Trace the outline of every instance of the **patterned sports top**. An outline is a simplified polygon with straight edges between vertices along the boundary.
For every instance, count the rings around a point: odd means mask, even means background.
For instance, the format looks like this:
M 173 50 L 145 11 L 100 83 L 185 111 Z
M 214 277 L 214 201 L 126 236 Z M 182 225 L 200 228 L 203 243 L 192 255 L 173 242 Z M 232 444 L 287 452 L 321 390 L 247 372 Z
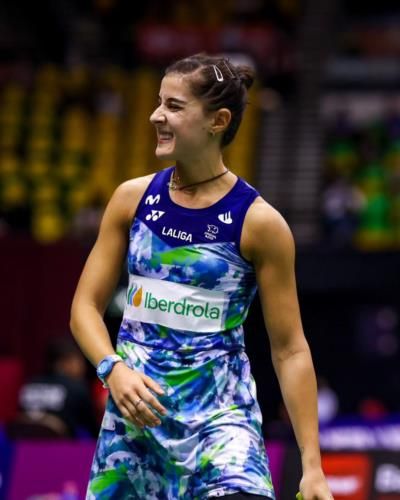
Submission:
M 158 173 L 150 184 L 139 205 L 131 228 L 128 258 L 129 284 L 124 319 L 124 327 L 128 327 L 131 320 L 140 321 L 144 328 L 142 335 L 135 336 L 134 341 L 153 347 L 181 351 L 219 349 L 230 350 L 244 347 L 242 326 L 256 290 L 255 274 L 253 268 L 240 254 L 240 240 L 243 221 L 249 206 L 258 195 L 257 191 L 239 178 L 229 193 L 212 206 L 201 209 L 189 209 L 175 204 L 169 196 L 168 183 L 173 168 L 168 168 Z

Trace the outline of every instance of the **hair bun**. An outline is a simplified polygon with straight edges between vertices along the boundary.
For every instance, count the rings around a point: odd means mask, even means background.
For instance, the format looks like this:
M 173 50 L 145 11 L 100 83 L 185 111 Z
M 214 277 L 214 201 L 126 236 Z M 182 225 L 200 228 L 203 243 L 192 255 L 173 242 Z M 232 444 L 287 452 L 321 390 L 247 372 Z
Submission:
M 236 66 L 235 69 L 237 75 L 240 80 L 245 86 L 248 90 L 252 85 L 253 83 L 255 78 L 255 74 L 253 69 L 249 66 Z

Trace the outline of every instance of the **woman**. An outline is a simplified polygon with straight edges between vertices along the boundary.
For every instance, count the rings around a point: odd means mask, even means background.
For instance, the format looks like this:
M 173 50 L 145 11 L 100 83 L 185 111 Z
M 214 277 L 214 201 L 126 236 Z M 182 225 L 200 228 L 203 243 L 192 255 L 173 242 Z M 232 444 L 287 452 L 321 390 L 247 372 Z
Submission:
M 73 301 L 71 326 L 76 339 L 111 391 L 94 459 L 87 498 L 199 500 L 228 496 L 233 500 L 248 498 L 275 498 L 261 431 L 261 416 L 244 346 L 242 325 L 258 284 L 271 346 L 274 365 L 302 454 L 303 472 L 300 488 L 305 500 L 331 498 L 321 467 L 317 431 L 316 383 L 310 352 L 302 330 L 293 270 L 294 246 L 290 231 L 282 218 L 253 188 L 229 171 L 223 162 L 221 149 L 232 141 L 240 124 L 253 74 L 248 67 L 236 67 L 224 58 L 196 55 L 177 62 L 167 69 L 161 84 L 158 106 L 150 118 L 157 131 L 156 157 L 174 161 L 176 165 L 149 176 L 128 181 L 117 188 L 106 209 L 97 240 L 84 269 Z M 127 249 L 129 277 L 126 305 L 115 352 L 103 321 L 103 314 L 117 282 Z

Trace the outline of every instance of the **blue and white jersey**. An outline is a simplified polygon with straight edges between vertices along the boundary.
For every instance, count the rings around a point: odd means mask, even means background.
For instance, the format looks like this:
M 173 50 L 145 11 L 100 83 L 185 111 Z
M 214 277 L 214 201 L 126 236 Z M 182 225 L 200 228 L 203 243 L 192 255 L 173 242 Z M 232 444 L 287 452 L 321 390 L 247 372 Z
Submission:
M 125 498 L 179 500 L 201 500 L 241 491 L 275 498 L 261 428 L 262 420 L 248 358 L 244 350 L 243 323 L 256 290 L 254 267 L 240 255 L 240 241 L 244 218 L 249 207 L 258 195 L 257 191 L 240 178 L 226 195 L 210 207 L 199 209 L 184 208 L 171 200 L 168 185 L 173 168 L 166 168 L 154 176 L 139 204 L 130 231 L 128 255 L 129 284 L 126 295 L 126 304 L 118 338 L 117 351 L 129 366 L 146 374 L 158 382 L 165 390 L 165 395 L 157 397 L 168 410 L 168 415 L 159 417 L 163 424 L 154 428 L 139 429 L 124 419 L 110 397 L 93 466 L 87 498 Z

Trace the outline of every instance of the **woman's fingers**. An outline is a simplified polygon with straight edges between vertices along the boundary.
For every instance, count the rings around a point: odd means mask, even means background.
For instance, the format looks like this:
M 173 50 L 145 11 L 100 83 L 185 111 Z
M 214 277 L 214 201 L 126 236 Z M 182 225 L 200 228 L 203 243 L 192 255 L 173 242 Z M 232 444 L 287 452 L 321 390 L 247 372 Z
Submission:
M 120 408 L 121 413 L 126 420 L 128 420 L 138 427 L 142 429 L 143 429 L 145 424 L 143 423 L 139 417 L 134 414 L 129 410 L 128 406 L 121 405 Z
M 146 402 L 149 405 L 155 410 L 162 415 L 166 415 L 167 414 L 167 410 L 159 401 L 150 391 L 146 391 L 146 393 L 144 397 L 143 398 Z
M 152 412 L 144 398 L 139 397 L 134 404 L 137 414 L 143 422 L 147 425 L 152 426 L 156 426 L 161 424 L 160 419 Z
M 130 398 L 126 398 L 121 405 L 125 411 L 125 415 L 128 415 L 129 420 L 136 424 L 137 423 L 143 427 L 145 425 L 152 427 L 162 424 L 157 416 L 151 411 L 144 399 L 138 395 L 134 397 L 133 402 Z
M 163 395 L 165 391 L 164 391 L 160 385 L 151 378 L 148 376 L 144 374 L 142 374 L 142 378 L 148 387 L 160 395 Z
M 145 395 L 141 396 L 146 402 L 149 405 L 162 415 L 167 415 L 167 410 L 151 392 L 148 390 Z M 164 390 L 160 387 L 158 383 L 146 375 L 142 374 L 142 379 L 145 384 L 147 388 L 161 395 L 164 394 Z

